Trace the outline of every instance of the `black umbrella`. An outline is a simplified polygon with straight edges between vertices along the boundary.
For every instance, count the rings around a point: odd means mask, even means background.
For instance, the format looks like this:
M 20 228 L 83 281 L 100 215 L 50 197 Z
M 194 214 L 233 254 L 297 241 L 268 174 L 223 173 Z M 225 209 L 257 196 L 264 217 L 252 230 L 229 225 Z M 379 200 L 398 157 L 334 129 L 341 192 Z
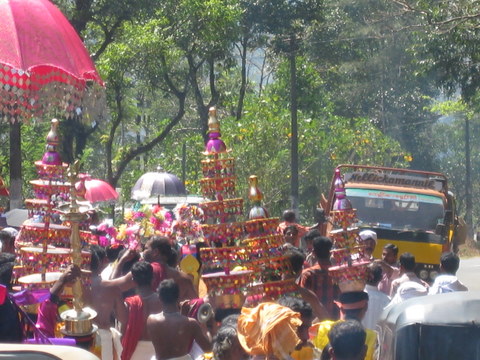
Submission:
M 159 203 L 160 199 L 160 196 L 171 196 L 186 195 L 186 190 L 183 183 L 176 175 L 165 172 L 162 168 L 158 168 L 156 172 L 148 172 L 142 175 L 137 181 L 133 187 L 131 193 L 131 198 L 138 201 L 147 199 L 157 195 Z

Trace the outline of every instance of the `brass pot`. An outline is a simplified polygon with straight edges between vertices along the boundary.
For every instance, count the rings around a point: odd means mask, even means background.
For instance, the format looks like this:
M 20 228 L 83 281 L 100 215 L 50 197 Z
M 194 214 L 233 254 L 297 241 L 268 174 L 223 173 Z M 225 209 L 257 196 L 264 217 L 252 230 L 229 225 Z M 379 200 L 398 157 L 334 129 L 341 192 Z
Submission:
M 97 330 L 96 326 L 92 324 L 92 320 L 96 317 L 97 313 L 92 309 L 87 307 L 82 309 L 79 311 L 72 309 L 65 311 L 60 315 L 65 324 L 61 331 L 66 335 L 75 336 L 83 336 L 91 334 Z

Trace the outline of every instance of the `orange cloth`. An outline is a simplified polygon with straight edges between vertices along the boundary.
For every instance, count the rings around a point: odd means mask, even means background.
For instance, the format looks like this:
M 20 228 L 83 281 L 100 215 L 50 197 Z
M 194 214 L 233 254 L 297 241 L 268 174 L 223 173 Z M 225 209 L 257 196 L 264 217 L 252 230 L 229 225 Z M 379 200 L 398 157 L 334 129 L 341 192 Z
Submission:
M 299 313 L 295 312 L 288 308 L 275 303 L 260 303 L 256 308 L 242 308 L 242 312 L 238 320 L 238 338 L 243 348 L 251 355 L 273 355 L 280 359 L 286 359 L 295 348 L 300 341 L 297 335 L 297 327 L 302 324 Z

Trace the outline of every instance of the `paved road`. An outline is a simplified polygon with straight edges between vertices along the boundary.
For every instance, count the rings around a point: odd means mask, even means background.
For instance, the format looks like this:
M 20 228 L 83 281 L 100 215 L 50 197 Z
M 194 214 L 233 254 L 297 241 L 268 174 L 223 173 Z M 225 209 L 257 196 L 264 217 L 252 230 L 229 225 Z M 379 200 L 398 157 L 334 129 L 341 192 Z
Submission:
M 457 271 L 457 276 L 461 282 L 465 284 L 470 290 L 480 290 L 480 257 L 473 257 L 475 258 L 461 259 L 460 264 L 460 268 L 458 272 Z

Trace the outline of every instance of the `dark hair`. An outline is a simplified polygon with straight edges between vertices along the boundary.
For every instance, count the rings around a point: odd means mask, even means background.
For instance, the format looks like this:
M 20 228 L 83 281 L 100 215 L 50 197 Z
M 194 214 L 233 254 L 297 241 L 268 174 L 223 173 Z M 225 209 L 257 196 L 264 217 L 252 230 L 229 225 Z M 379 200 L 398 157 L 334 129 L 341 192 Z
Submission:
M 235 314 L 231 314 L 223 318 L 221 322 L 220 327 L 223 327 L 228 326 L 237 329 L 238 325 L 238 319 L 240 315 L 239 313 L 233 313 Z
M 344 319 L 349 319 L 356 320 L 360 321 L 364 308 L 359 308 L 357 309 L 343 309 Z
M 197 243 L 196 244 L 196 257 L 200 264 L 200 269 L 201 269 L 203 264 L 201 256 L 201 249 L 204 248 L 208 247 L 208 245 L 204 242 L 199 242 Z
M 449 274 L 455 275 L 458 270 L 460 262 L 459 256 L 452 252 L 446 252 L 441 255 L 441 260 L 440 258 L 441 265 L 444 271 Z
M 311 229 L 303 236 L 303 240 L 304 242 L 311 241 L 316 237 L 320 237 L 321 235 L 320 231 L 317 229 Z
M 10 287 L 11 279 L 13 271 L 14 263 L 15 259 L 15 255 L 8 253 L 0 253 L 0 284 L 2 284 L 8 287 Z
M 167 259 L 171 259 L 172 255 L 172 248 L 169 239 L 163 236 L 161 236 L 155 235 L 150 238 L 151 244 L 151 248 L 153 249 L 157 249 L 161 255 L 165 256 Z
M 7 241 L 15 240 L 15 236 L 11 236 L 13 235 L 8 231 L 0 230 L 0 240 L 9 240 Z
M 408 252 L 406 252 L 402 254 L 399 259 L 400 264 L 405 270 L 410 271 L 414 271 L 416 263 L 415 260 L 415 256 L 412 254 Z
M 128 273 L 131 269 L 133 265 L 134 264 L 140 260 L 140 254 L 136 252 L 135 253 L 133 259 L 124 263 L 121 269 L 121 274 L 124 275 Z M 128 250 L 126 249 L 122 249 L 119 253 L 118 258 L 121 258 L 123 254 Z
M 299 232 L 297 226 L 294 225 L 290 225 L 286 227 L 285 228 L 283 231 L 284 236 L 289 230 L 294 232 L 294 233 L 298 235 Z
M 240 315 L 241 311 L 241 309 L 237 308 L 217 308 L 215 311 L 215 313 L 214 318 L 216 322 L 221 322 L 228 317 L 234 315 Z
M 351 304 L 364 300 L 368 300 L 369 296 L 367 292 L 363 291 L 348 291 L 350 292 L 345 292 L 340 294 L 339 297 L 339 302 L 343 304 Z
M 360 322 L 353 320 L 348 320 L 344 321 L 340 321 L 334 324 L 328 334 L 329 341 L 335 355 L 339 358 L 353 358 L 359 355 L 364 348 L 365 347 L 366 333 Z
M 288 209 L 289 210 L 285 210 L 282 215 L 283 220 L 287 222 L 295 222 L 296 218 L 296 215 L 294 210 Z
M 231 349 L 234 343 L 235 339 L 238 339 L 238 334 L 236 328 L 229 326 L 221 326 L 218 330 L 213 340 L 212 349 L 214 359 L 219 360 L 227 360 L 228 356 L 228 353 Z
M 320 236 L 313 239 L 313 247 L 315 255 L 318 259 L 329 259 L 330 255 L 330 251 L 333 245 L 333 243 L 331 239 L 327 237 L 323 236 Z
M 178 302 L 179 296 L 179 288 L 176 282 L 172 279 L 166 279 L 161 282 L 158 288 L 158 293 L 162 302 L 165 304 L 173 304 L 177 302 Z
M 152 281 L 153 277 L 153 268 L 151 264 L 145 261 L 139 261 L 141 262 L 137 262 L 132 266 L 131 271 L 133 279 L 139 287 L 140 286 L 151 286 Z
M 119 253 L 124 249 L 124 246 L 122 245 L 119 245 L 115 246 L 108 246 L 106 249 L 106 255 L 109 261 L 110 262 L 114 262 L 119 257 Z
M 339 303 L 346 305 L 350 304 L 354 304 L 363 300 L 368 301 L 369 297 L 368 293 L 364 291 L 350 291 L 352 292 L 347 292 L 339 294 Z M 355 319 L 359 320 L 362 312 L 365 308 L 365 306 L 356 308 L 348 309 L 343 308 L 344 317 L 347 319 Z
M 389 250 L 391 250 L 396 257 L 398 254 L 398 247 L 396 245 L 389 243 L 384 246 L 384 249 Z
M 382 278 L 383 271 L 381 265 L 376 263 L 372 263 L 368 265 L 367 272 L 368 275 L 367 280 L 367 284 L 375 286 L 377 286 L 380 281 Z
M 171 252 L 167 260 L 167 265 L 171 267 L 176 267 L 179 259 L 178 255 L 178 251 L 176 249 L 172 248 L 171 247 Z
M 91 258 L 90 267 L 91 271 L 96 271 L 100 268 L 100 264 L 106 257 L 106 252 L 104 248 L 100 246 L 96 245 L 92 245 L 90 246 Z
M 289 260 L 293 273 L 295 274 L 299 273 L 302 269 L 305 261 L 305 255 L 299 250 L 291 248 L 292 249 L 288 249 L 285 253 L 286 258 Z
M 291 296 L 283 296 L 276 302 L 280 305 L 290 308 L 292 311 L 300 313 L 301 317 L 304 318 L 312 318 L 313 316 L 313 312 L 312 307 L 308 303 L 301 299 Z

